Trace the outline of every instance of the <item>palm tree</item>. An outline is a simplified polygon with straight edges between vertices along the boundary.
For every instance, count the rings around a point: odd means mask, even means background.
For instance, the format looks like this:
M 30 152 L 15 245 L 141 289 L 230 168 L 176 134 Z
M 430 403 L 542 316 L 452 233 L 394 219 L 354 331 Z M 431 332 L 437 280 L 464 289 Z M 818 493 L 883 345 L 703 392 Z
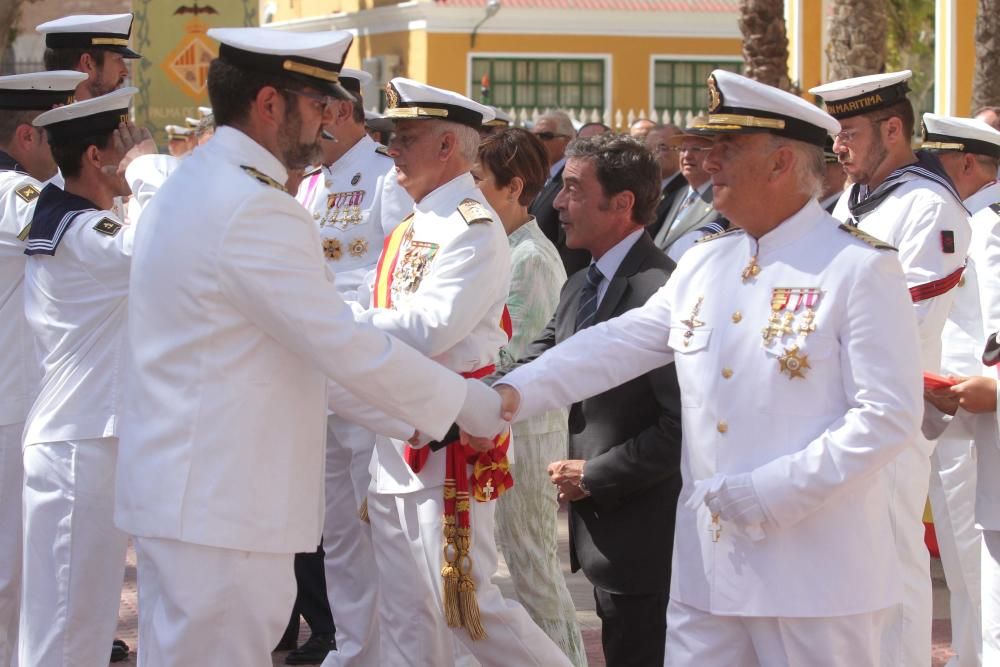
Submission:
M 888 25 L 885 0 L 832 0 L 830 8 L 829 39 L 827 50 L 829 65 L 829 80 L 837 80 L 882 72 L 885 68 L 887 48 L 887 31 Z
M 1000 30 L 1000 0 L 979 0 L 975 35 L 976 63 L 974 76 L 972 106 L 974 110 L 987 106 L 1000 106 L 1000 79 L 997 75 L 1000 70 L 1000 34 L 996 31 Z
M 747 77 L 789 91 L 792 87 L 788 73 L 788 43 L 784 15 L 784 0 L 740 0 L 740 11 L 739 26 L 743 36 L 744 73 Z

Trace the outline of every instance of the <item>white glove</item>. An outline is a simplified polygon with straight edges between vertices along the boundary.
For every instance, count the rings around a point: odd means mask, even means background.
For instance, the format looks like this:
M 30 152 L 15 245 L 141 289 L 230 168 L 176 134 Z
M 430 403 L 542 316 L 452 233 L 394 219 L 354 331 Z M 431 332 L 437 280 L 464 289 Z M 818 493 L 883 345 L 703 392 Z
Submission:
M 717 475 L 721 482 L 712 485 L 705 495 L 705 503 L 714 515 L 718 515 L 721 520 L 732 524 L 741 530 L 753 541 L 759 541 L 765 537 L 762 526 L 768 520 L 753 486 L 751 473 L 741 473 L 729 476 Z
M 478 379 L 466 378 L 467 393 L 463 404 L 455 420 L 461 429 L 470 435 L 477 437 L 492 438 L 506 429 L 509 425 L 501 418 L 501 399 L 498 393 Z

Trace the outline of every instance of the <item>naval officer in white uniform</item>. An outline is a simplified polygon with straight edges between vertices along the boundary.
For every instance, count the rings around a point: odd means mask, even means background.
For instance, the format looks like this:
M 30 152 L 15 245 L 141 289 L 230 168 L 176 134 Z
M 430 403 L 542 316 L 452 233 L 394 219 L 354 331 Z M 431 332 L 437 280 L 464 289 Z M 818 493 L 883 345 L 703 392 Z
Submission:
M 518 603 L 505 599 L 491 579 L 498 566 L 493 517 L 496 498 L 510 484 L 506 477 L 508 462 L 500 446 L 480 455 L 464 450 L 457 436 L 439 439 L 444 448 L 415 448 L 399 438 L 377 437 L 368 502 L 380 582 L 380 658 L 385 667 L 454 665 L 454 640 L 459 641 L 485 667 L 505 665 L 553 667 L 572 664 Z M 484 377 L 492 372 L 501 347 L 510 338 L 503 326 L 510 279 L 510 252 L 505 230 L 469 173 L 478 153 L 480 125 L 493 117 L 493 110 L 459 94 L 396 77 L 387 86 L 386 122 L 395 122 L 395 133 L 389 147 L 401 184 L 416 201 L 414 211 L 388 238 L 375 275 L 372 308 L 365 316 L 373 325 L 406 341 L 431 358 L 468 377 Z M 477 481 L 471 460 L 487 468 Z
M 677 514 L 666 647 L 667 666 L 879 665 L 880 626 L 886 609 L 899 602 L 901 590 L 889 522 L 886 487 L 878 472 L 905 448 L 919 426 L 922 410 L 917 327 L 895 251 L 852 228 L 840 226 L 815 201 L 823 171 L 822 148 L 826 136 L 840 131 L 838 122 L 801 98 L 718 69 L 708 81 L 712 100 L 708 122 L 699 130 L 716 138 L 704 164 L 712 175 L 714 203 L 736 228 L 702 241 L 684 255 L 667 284 L 642 307 L 581 332 L 503 379 L 506 411 L 520 419 L 581 400 L 666 363 L 676 363 L 683 411 L 682 489 Z
M 915 155 L 910 146 L 915 122 L 912 106 L 907 97 L 909 70 L 831 82 L 809 90 L 822 98 L 829 113 L 842 122 L 843 131 L 835 136 L 834 149 L 853 185 L 841 198 L 832 215 L 897 248 L 920 327 L 922 370 L 939 370 L 941 358 L 941 334 L 954 298 L 954 288 L 961 279 L 971 236 L 966 209 L 935 157 L 926 153 Z M 928 492 L 933 444 L 918 432 L 913 442 L 885 472 L 892 490 L 890 507 L 904 586 L 903 602 L 886 625 L 883 646 L 884 667 L 930 667 L 932 601 L 928 551 L 924 542 L 923 514 Z
M 32 122 L 45 130 L 54 157 L 66 181 L 64 190 L 50 184 L 39 193 L 25 251 L 24 303 L 42 372 L 40 390 L 27 417 L 24 432 L 24 572 L 18 660 L 23 665 L 99 664 L 109 659 L 125 565 L 126 535 L 113 525 L 114 481 L 122 398 L 127 298 L 134 227 L 126 227 L 112 210 L 115 197 L 127 196 L 130 192 L 120 167 L 123 147 L 112 138 L 128 114 L 129 102 L 138 89 L 126 87 L 103 96 L 63 106 L 41 114 Z
M 395 339 L 368 326 L 358 326 L 331 281 L 315 221 L 284 188 L 289 169 L 301 169 L 317 159 L 321 126 L 331 121 L 333 102 L 349 95 L 336 81 L 352 37 L 347 32 L 289 33 L 256 28 L 210 29 L 209 36 L 221 42 L 219 57 L 211 64 L 207 84 L 218 129 L 213 138 L 182 162 L 144 212 L 135 248 L 129 311 L 130 366 L 122 427 L 115 521 L 135 537 L 140 595 L 140 665 L 212 664 L 265 665 L 286 624 L 294 596 L 293 553 L 315 549 L 321 537 L 327 376 L 363 400 L 433 437 L 442 437 L 454 420 L 483 432 L 489 419 L 475 418 L 476 406 L 489 401 L 475 382 L 462 380 Z
M 32 122 L 41 112 L 72 101 L 73 89 L 87 76 L 79 72 L 57 71 L 0 77 L 0 351 L 0 506 L 0 665 L 8 666 L 16 652 L 21 582 L 22 542 L 22 436 L 25 418 L 36 394 L 39 375 L 33 343 L 24 312 L 25 242 L 42 184 L 56 173 L 57 168 L 43 130 L 33 127 Z
M 957 653 L 950 663 L 953 667 L 975 667 L 983 663 L 981 560 L 982 543 L 980 526 L 992 530 L 1000 526 L 991 482 L 1000 468 L 1000 444 L 993 415 L 979 415 L 945 404 L 940 407 L 956 416 L 950 419 L 928 406 L 924 424 L 939 425 L 925 431 L 929 438 L 937 435 L 930 489 L 935 529 L 950 595 L 952 649 Z M 923 150 L 935 152 L 971 214 L 972 239 L 965 273 L 956 289 L 954 302 L 943 331 L 941 374 L 959 377 L 982 376 L 988 373 L 981 360 L 984 339 L 1000 325 L 1000 190 L 995 178 L 1000 157 L 1000 133 L 982 121 L 926 113 L 923 117 Z M 994 638 L 987 638 L 987 644 L 994 643 L 986 665 L 1000 658 Z M 977 483 L 977 463 L 984 471 L 983 485 Z M 990 623 L 995 636 L 996 617 Z M 928 398 L 934 403 L 937 391 Z
M 333 121 L 324 127 L 330 138 L 323 137 L 323 164 L 305 176 L 296 196 L 317 223 L 328 267 L 336 276 L 336 285 L 345 301 L 358 301 L 358 288 L 377 262 L 386 236 L 412 211 L 413 201 L 395 179 L 395 166 L 386 149 L 366 135 L 362 91 L 372 78 L 367 72 L 344 67 L 340 74 L 340 84 L 356 98 L 335 103 Z M 359 520 L 358 511 L 364 505 L 371 476 L 369 470 L 375 437 L 372 432 L 342 416 L 333 414 L 328 417 L 325 494 L 326 506 L 323 535 L 326 591 L 336 625 L 336 651 L 330 653 L 324 663 L 328 667 L 378 667 L 378 576 L 371 544 L 370 524 Z M 362 290 L 366 307 L 368 290 Z

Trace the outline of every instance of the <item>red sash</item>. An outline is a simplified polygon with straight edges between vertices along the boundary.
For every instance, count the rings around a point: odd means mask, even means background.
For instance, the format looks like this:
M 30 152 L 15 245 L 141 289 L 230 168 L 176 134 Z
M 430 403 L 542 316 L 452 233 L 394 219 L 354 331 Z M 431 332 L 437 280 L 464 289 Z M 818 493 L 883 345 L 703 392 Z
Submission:
M 466 627 L 472 639 L 479 640 L 487 636 L 482 626 L 472 578 L 470 509 L 470 496 L 480 502 L 495 500 L 514 485 L 507 456 L 510 441 L 510 429 L 494 438 L 495 446 L 487 452 L 478 452 L 456 440 L 445 443 L 446 467 L 444 486 L 444 514 L 443 519 L 444 545 L 442 575 L 444 582 L 444 611 L 449 627 Z M 392 308 L 391 286 L 400 253 L 412 231 L 412 219 L 407 219 L 387 236 L 377 267 L 373 296 L 373 307 Z M 415 449 L 406 444 L 403 457 L 413 471 L 419 473 L 433 452 L 427 447 Z M 512 334 L 511 318 L 505 305 L 499 324 L 509 340 Z M 481 378 L 489 375 L 496 369 L 492 364 L 462 375 L 467 378 Z M 467 468 L 472 465 L 471 477 Z

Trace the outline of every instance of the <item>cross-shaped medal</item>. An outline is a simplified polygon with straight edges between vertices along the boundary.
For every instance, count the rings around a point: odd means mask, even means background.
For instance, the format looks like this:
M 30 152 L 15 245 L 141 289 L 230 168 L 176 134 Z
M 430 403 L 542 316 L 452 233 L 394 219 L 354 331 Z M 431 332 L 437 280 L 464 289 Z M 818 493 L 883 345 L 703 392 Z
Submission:
M 757 259 L 756 255 L 751 257 L 749 262 L 743 270 L 741 274 L 741 278 L 744 283 L 756 277 L 760 272 L 760 267 L 757 263 Z
M 709 527 L 709 532 L 712 537 L 712 542 L 717 542 L 720 540 L 722 528 L 718 512 L 711 515 L 711 523 Z
M 485 494 L 486 499 L 488 500 L 492 498 L 493 492 L 495 490 L 491 480 L 487 480 L 486 484 L 482 487 Z

